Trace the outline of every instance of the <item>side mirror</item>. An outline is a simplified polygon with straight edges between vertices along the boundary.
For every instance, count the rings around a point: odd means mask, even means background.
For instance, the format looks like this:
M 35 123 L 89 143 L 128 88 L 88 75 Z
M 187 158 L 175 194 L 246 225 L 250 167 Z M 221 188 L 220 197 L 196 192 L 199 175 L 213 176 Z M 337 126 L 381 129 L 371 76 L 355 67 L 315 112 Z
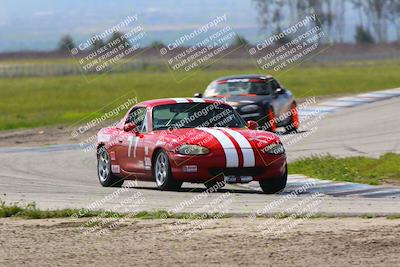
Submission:
M 197 98 L 202 98 L 203 94 L 198 92 L 194 94 L 194 97 Z
M 259 125 L 256 121 L 250 120 L 248 121 L 247 122 L 247 127 L 252 130 L 255 130 L 259 128 Z
M 280 88 L 278 88 L 274 90 L 272 96 L 274 97 L 272 98 L 277 98 L 279 95 L 284 94 L 284 89 Z
M 127 123 L 124 126 L 124 131 L 127 132 L 133 132 L 137 135 L 139 135 L 139 131 L 135 123 L 131 122 Z

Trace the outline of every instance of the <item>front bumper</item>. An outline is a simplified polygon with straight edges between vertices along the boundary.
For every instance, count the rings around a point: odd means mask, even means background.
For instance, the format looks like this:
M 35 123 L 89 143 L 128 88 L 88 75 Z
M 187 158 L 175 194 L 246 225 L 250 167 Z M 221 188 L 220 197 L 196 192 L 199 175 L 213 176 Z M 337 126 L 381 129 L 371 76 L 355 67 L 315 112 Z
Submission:
M 254 112 L 254 113 L 241 114 L 239 113 L 240 116 L 246 121 L 251 120 L 258 121 L 262 119 L 262 118 L 266 116 L 266 114 L 262 114 L 258 112 Z
M 227 167 L 224 151 L 214 151 L 207 155 L 193 156 L 180 155 L 170 152 L 169 155 L 172 174 L 175 179 L 181 181 L 202 183 L 210 180 L 219 181 L 226 181 L 234 183 L 243 183 L 253 181 L 261 181 L 284 176 L 286 169 L 286 154 L 276 155 L 266 154 L 260 151 L 255 151 L 255 166 L 247 167 Z
M 267 115 L 266 111 L 261 111 L 261 109 L 254 110 L 250 112 L 243 112 L 241 109 L 242 106 L 233 106 L 233 107 L 245 121 L 253 120 L 254 121 L 258 121 L 260 120 Z
M 257 122 L 260 124 L 267 119 L 268 119 L 268 115 L 265 113 L 258 112 L 250 113 L 240 113 L 239 111 L 239 115 L 246 121 L 252 120 Z M 291 122 L 291 117 L 287 117 L 282 120 L 277 120 L 276 123 L 277 127 L 283 127 L 289 125 Z

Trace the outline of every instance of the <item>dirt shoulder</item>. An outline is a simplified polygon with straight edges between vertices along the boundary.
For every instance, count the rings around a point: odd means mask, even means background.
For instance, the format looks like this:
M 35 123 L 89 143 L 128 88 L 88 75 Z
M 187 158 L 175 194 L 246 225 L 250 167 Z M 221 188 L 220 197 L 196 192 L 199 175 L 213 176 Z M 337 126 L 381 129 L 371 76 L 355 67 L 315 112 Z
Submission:
M 259 226 L 265 224 L 268 219 L 261 219 L 234 218 L 217 220 L 203 225 L 200 230 L 193 232 L 189 235 L 184 233 L 174 234 L 178 221 L 174 220 L 139 220 L 125 219 L 118 222 L 113 230 L 102 235 L 91 233 L 85 235 L 82 231 L 89 228 L 80 226 L 89 219 L 66 219 L 26 220 L 24 219 L 0 219 L 0 265 L 11 266 L 29 265 L 34 266 L 110 265 L 127 266 L 172 266 L 176 265 L 203 266 L 236 266 L 240 265 L 257 266 L 337 266 L 365 265 L 370 266 L 399 266 L 400 258 L 398 251 L 400 244 L 400 219 L 392 220 L 384 218 L 365 219 L 355 218 L 312 219 L 300 222 L 293 228 L 277 236 L 270 235 L 262 236 Z
M 75 136 L 74 133 L 74 129 L 68 128 L 61 126 L 56 127 L 43 127 L 30 129 L 8 130 L 4 131 L 0 131 L 0 147 L 28 147 L 41 146 L 61 144 L 69 144 L 73 143 L 78 144 L 86 144 L 95 139 L 97 133 L 101 127 L 95 127 L 90 129 L 86 132 Z

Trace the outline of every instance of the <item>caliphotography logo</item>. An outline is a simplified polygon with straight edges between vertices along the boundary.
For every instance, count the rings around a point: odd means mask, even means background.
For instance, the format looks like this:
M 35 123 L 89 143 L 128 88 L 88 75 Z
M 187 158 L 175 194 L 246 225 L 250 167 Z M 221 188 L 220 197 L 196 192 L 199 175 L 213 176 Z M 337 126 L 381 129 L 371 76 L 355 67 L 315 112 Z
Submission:
M 186 34 L 180 36 L 172 42 L 159 49 L 161 55 L 165 60 L 173 76 L 178 83 L 189 75 L 193 75 L 196 70 L 207 67 L 243 46 L 240 37 L 228 23 L 228 15 L 225 13 L 215 17 L 206 23 Z M 174 73 L 178 71 L 188 74 L 179 79 Z M 189 47 L 186 49 L 182 48 Z
M 143 44 L 149 36 L 140 22 L 138 14 L 130 14 L 123 18 L 117 23 L 111 26 L 83 41 L 70 49 L 71 56 L 76 60 L 81 70 L 87 81 L 91 81 L 96 76 L 88 76 L 85 74 L 91 74 L 96 73 L 100 74 L 106 72 L 111 71 L 112 68 L 120 68 L 135 56 L 141 53 L 145 50 L 145 46 Z

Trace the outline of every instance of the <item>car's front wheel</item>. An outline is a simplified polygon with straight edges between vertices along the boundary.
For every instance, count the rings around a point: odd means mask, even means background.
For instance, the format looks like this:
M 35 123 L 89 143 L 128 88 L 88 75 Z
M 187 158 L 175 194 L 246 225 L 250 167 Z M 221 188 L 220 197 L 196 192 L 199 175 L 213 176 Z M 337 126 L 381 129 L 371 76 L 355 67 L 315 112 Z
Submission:
M 168 156 L 166 152 L 162 150 L 161 150 L 157 152 L 153 166 L 153 171 L 158 188 L 162 190 L 177 190 L 182 187 L 182 182 L 174 180 L 172 174 L 169 160 Z
M 112 174 L 111 169 L 111 162 L 109 154 L 106 148 L 101 146 L 98 150 L 97 155 L 97 169 L 98 177 L 100 182 L 103 187 L 121 187 L 124 181 L 124 180 Z
M 262 181 L 259 182 L 260 186 L 265 194 L 272 194 L 277 193 L 284 189 L 286 185 L 287 181 L 287 174 L 288 176 L 287 165 L 286 168 L 285 172 L 282 176 Z

